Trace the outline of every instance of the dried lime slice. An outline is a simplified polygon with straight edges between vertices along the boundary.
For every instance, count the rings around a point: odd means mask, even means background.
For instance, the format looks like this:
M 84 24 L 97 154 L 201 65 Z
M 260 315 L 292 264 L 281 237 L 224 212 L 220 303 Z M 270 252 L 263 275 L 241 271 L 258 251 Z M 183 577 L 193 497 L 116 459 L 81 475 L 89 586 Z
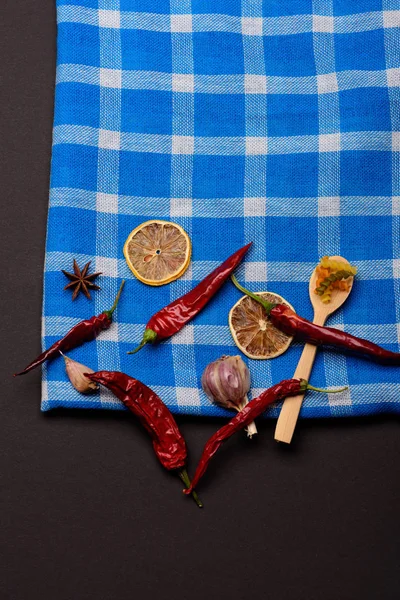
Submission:
M 274 358 L 284 353 L 289 346 L 293 338 L 280 331 L 274 326 L 261 305 L 250 297 L 245 295 L 233 306 L 229 314 L 229 325 L 231 333 L 236 344 L 243 353 L 250 358 L 260 360 Z M 268 302 L 273 303 L 282 303 L 294 310 L 292 306 L 279 295 L 271 292 L 257 292 L 256 294 Z
M 129 267 L 133 273 L 139 280 L 148 285 L 157 286 L 163 285 L 173 281 L 183 275 L 189 265 L 191 256 L 191 242 L 186 232 L 178 224 L 160 220 L 153 220 L 143 223 L 133 230 L 126 240 L 123 251 Z

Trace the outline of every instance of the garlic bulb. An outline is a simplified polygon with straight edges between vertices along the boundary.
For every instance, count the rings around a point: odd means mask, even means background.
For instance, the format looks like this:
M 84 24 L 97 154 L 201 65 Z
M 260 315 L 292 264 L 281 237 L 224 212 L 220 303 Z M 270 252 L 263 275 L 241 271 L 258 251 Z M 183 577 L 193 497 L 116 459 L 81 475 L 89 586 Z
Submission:
M 227 409 L 240 411 L 248 402 L 247 394 L 250 388 L 250 374 L 246 365 L 240 356 L 223 356 L 208 365 L 204 371 L 202 377 L 202 386 L 204 391 L 210 400 L 222 407 Z M 258 432 L 253 421 L 248 425 L 247 431 L 249 437 Z
M 92 393 L 98 389 L 98 385 L 94 382 L 90 381 L 87 377 L 85 377 L 84 373 L 94 373 L 93 370 L 78 362 L 71 359 L 67 356 L 61 353 L 64 359 L 65 363 L 66 372 L 71 383 L 76 390 L 81 393 L 84 394 Z

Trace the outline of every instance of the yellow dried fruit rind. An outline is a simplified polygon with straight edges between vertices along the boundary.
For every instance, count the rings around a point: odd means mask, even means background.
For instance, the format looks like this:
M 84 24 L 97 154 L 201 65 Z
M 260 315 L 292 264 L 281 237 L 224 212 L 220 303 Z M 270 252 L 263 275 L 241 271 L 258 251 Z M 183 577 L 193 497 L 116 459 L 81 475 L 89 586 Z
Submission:
M 123 250 L 125 258 L 129 267 L 136 278 L 147 285 L 156 286 L 164 285 L 177 279 L 183 275 L 189 265 L 191 257 L 191 245 L 190 238 L 180 225 L 166 221 L 160 220 L 151 220 L 141 224 L 132 231 L 126 240 Z

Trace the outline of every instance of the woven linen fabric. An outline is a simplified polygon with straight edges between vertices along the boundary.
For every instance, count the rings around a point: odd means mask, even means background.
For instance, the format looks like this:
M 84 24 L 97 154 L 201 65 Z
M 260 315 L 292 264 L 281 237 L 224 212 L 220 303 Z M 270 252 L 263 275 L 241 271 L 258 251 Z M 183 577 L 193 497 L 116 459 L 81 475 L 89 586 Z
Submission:
M 50 203 L 48 222 L 42 345 L 46 348 L 77 322 L 110 307 L 123 277 L 127 281 L 112 327 L 95 341 L 69 352 L 71 357 L 95 369 L 121 370 L 143 381 L 158 393 L 173 412 L 200 415 L 228 415 L 210 403 L 201 390 L 200 379 L 205 366 L 222 355 L 238 354 L 227 325 L 228 311 L 240 296 L 230 281 L 192 322 L 170 340 L 153 347 L 148 346 L 132 357 L 126 354 L 139 343 L 146 323 L 153 313 L 190 289 L 223 260 L 250 240 L 255 243 L 236 275 L 252 291 L 273 290 L 291 302 L 299 314 L 312 319 L 308 288 L 309 276 L 322 255 L 342 255 L 359 268 L 353 291 L 343 307 L 327 323 L 398 352 L 400 311 L 400 13 L 398 0 L 82 0 L 57 0 L 58 54 Z M 318 386 L 350 386 L 347 392 L 331 396 L 308 393 L 302 409 L 302 417 L 361 415 L 385 411 L 400 412 L 400 369 L 319 349 L 310 382 Z M 139 224 L 155 217 L 182 225 L 193 241 L 192 265 L 182 278 L 161 288 L 148 287 L 137 281 L 128 269 L 121 250 L 128 235 Z M 61 357 L 43 367 L 43 411 L 54 407 L 120 409 L 123 405 L 105 390 L 92 396 L 80 396 L 68 383 Z M 294 373 L 303 345 L 294 343 L 284 355 L 271 361 L 249 361 L 253 395 Z M 71 270 L 73 259 L 103 273 L 90 302 L 82 295 L 73 303 L 61 269 Z M 279 407 L 272 407 L 267 414 L 276 418 Z

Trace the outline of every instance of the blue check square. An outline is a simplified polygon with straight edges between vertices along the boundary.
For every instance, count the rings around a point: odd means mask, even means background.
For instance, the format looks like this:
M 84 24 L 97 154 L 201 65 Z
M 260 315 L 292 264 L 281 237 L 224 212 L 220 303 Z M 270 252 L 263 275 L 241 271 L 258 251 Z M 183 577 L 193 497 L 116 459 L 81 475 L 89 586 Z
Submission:
M 212 31 L 207 33 L 203 32 L 197 32 L 193 33 L 193 59 L 195 73 L 201 75 L 205 75 L 244 74 L 244 63 L 243 44 L 241 36 L 235 33 L 225 32 L 216 32 Z
M 391 259 L 393 252 L 393 242 L 391 237 L 392 223 L 392 218 L 388 216 L 382 216 L 375 219 L 374 228 L 369 228 L 369 217 L 359 216 L 350 217 L 341 217 L 341 247 L 344 256 L 351 256 L 353 260 L 387 260 Z M 365 234 L 367 230 L 369 243 L 367 247 L 362 240 Z
M 342 151 L 340 158 L 340 184 L 341 194 L 348 196 L 386 196 L 391 194 L 391 181 L 392 159 L 390 152 L 358 151 Z
M 335 44 L 336 66 L 338 71 L 351 70 L 378 70 L 385 69 L 386 65 L 385 60 L 385 47 L 384 32 L 382 28 L 377 30 L 338 34 L 335 35 Z
M 318 95 L 282 94 L 270 94 L 267 98 L 267 106 L 268 118 L 271 125 L 268 132 L 270 136 L 279 136 L 302 135 L 318 134 L 319 130 L 318 99 Z
M 99 111 L 100 99 L 100 88 L 97 86 L 71 82 L 60 83 L 57 87 L 57 99 L 54 117 L 54 125 L 76 124 L 98 128 L 100 123 Z
M 243 156 L 217 156 L 195 155 L 193 161 L 194 170 L 193 177 L 193 196 L 196 198 L 239 198 L 243 196 L 244 190 L 244 179 L 243 181 L 245 162 Z
M 318 153 L 294 154 L 270 155 L 267 158 L 266 181 L 266 186 L 268 197 L 283 197 L 288 198 L 311 197 L 317 195 L 318 191 Z
M 196 94 L 194 99 L 195 121 L 195 135 L 215 137 L 216 136 L 245 136 L 245 100 L 244 95 L 239 94 L 234 96 L 226 94 Z
M 135 29 L 121 29 L 120 33 L 121 39 L 122 61 L 122 66 L 124 70 L 138 70 L 151 71 L 170 72 L 172 67 L 172 56 L 171 35 L 167 32 L 160 32 Z
M 100 59 L 100 47 L 99 40 L 100 36 L 99 29 L 88 24 L 72 23 L 67 22 L 59 24 L 58 31 L 58 49 L 59 54 L 58 59 L 60 63 L 98 66 Z
M 66 144 L 54 146 L 52 157 L 52 163 L 51 186 L 57 188 L 76 188 L 90 190 L 96 190 L 97 184 L 97 173 L 98 149 L 94 147 L 74 144 Z
M 217 15 L 219 14 L 223 15 L 240 16 L 242 11 L 241 3 L 236 0 L 192 0 L 191 7 L 193 14 L 213 14 Z
M 158 154 L 154 153 L 150 154 L 137 152 L 130 152 L 126 151 L 120 153 L 120 170 L 119 193 L 123 195 L 150 197 L 162 197 L 169 196 L 170 190 L 171 156 L 166 154 Z
M 282 2 L 279 0 L 263 0 L 263 13 L 266 17 L 270 16 L 272 17 L 276 16 L 276 17 L 292 15 L 311 14 L 312 12 L 312 0 L 291 0 L 288 2 Z
M 372 88 L 361 88 L 350 90 L 344 90 L 339 94 L 340 110 L 340 122 L 342 131 L 378 131 L 380 130 L 391 131 L 391 121 L 389 95 L 387 88 Z
M 382 11 L 382 0 L 357 0 L 357 12 L 364 13 L 378 11 Z M 353 3 L 350 3 L 346 0 L 333 0 L 333 14 L 338 16 L 345 15 L 349 15 L 353 13 L 355 7 Z
M 131 0 L 117 0 L 121 11 L 134 12 L 138 13 L 140 12 L 152 14 L 170 14 L 170 4 L 169 0 L 158 0 L 155 3 L 154 0 L 134 0 L 134 4 Z
M 131 132 L 157 134 L 172 134 L 172 93 L 168 91 L 142 90 L 123 90 L 121 95 L 122 109 L 122 118 L 121 125 L 122 131 Z
M 314 57 L 313 41 L 313 37 L 311 33 L 303 33 L 305 34 L 289 35 L 264 36 L 264 57 L 266 74 L 272 76 L 288 77 L 311 76 L 316 74 L 316 69 Z

